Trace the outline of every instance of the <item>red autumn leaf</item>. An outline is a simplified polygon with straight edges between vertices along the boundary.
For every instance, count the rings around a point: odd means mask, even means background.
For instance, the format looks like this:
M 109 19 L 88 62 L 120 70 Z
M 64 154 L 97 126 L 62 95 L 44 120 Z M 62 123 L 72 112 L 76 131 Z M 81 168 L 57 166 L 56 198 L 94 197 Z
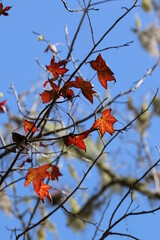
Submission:
M 0 102 L 0 112 L 2 113 L 7 112 L 7 109 L 5 105 L 6 104 L 6 100 L 2 100 L 4 101 Z
M 74 94 L 73 90 L 69 88 L 69 85 L 65 84 L 64 85 L 61 89 L 60 88 L 59 94 L 65 98 L 68 98 L 69 99 L 73 97 L 74 95 Z
M 6 6 L 3 10 L 3 5 L 4 4 L 0 3 L 0 15 L 8 16 L 7 10 L 8 12 L 11 8 L 11 6 Z
M 97 92 L 91 89 L 93 88 L 93 87 L 91 83 L 85 80 L 80 77 L 76 77 L 75 83 L 74 81 L 69 82 L 69 84 L 74 84 L 72 85 L 76 88 L 80 88 L 82 92 L 83 95 L 92 103 L 93 103 L 93 95 L 91 95 Z
M 38 193 L 39 195 L 39 197 L 42 201 L 44 204 L 44 199 L 42 198 L 47 197 L 50 201 L 51 199 L 51 197 L 49 193 L 49 188 L 50 190 L 51 186 L 47 184 L 44 184 L 43 181 L 42 181 L 40 189 Z
M 59 89 L 57 85 L 53 82 L 55 80 L 53 79 L 49 79 L 46 81 L 45 82 L 43 85 L 44 89 L 48 83 L 49 83 L 52 89 L 54 89 L 54 90 L 57 94 L 59 91 Z
M 63 175 L 59 172 L 59 168 L 57 166 L 53 165 L 49 167 L 51 168 L 48 169 L 49 175 L 48 173 L 48 178 L 49 178 L 53 181 L 54 180 L 58 180 L 58 177 Z
M 93 90 L 92 89 L 93 87 L 91 83 L 87 81 L 80 77 L 76 77 L 75 81 L 71 81 L 65 84 L 63 88 L 61 90 L 63 96 L 63 93 L 65 97 L 65 92 L 70 88 L 74 87 L 75 88 L 80 88 L 82 92 L 83 95 L 92 103 L 93 103 L 93 95 L 91 94 L 97 93 Z
M 90 64 L 93 69 L 97 71 L 97 73 L 99 81 L 104 88 L 107 89 L 107 81 L 114 81 L 112 80 L 116 81 L 115 77 L 113 76 L 114 74 L 104 60 L 101 55 L 100 53 L 97 58 L 95 59 L 97 60 L 94 60 L 90 61 Z
M 99 129 L 99 130 L 101 134 L 101 136 L 102 138 L 105 133 L 106 132 L 110 133 L 112 135 L 114 132 L 113 124 L 117 121 L 115 117 L 110 114 L 111 113 L 111 109 L 106 109 L 104 112 L 103 110 L 102 117 L 97 119 L 94 123 L 91 129 Z
M 85 150 L 86 152 L 86 146 L 83 140 L 83 139 L 87 138 L 90 132 L 94 130 L 93 129 L 89 129 L 91 130 L 88 130 L 79 134 L 75 135 L 76 134 L 69 134 L 69 135 L 64 137 L 63 139 L 65 144 L 67 147 L 73 144 L 74 145 L 81 149 Z
M 24 129 L 26 134 L 28 131 L 34 132 L 33 133 L 37 131 L 39 131 L 37 127 L 35 125 L 34 127 L 34 122 L 32 121 L 28 121 L 27 118 L 24 122 Z
M 45 178 L 49 178 L 52 180 L 58 180 L 58 177 L 62 175 L 59 171 L 59 168 L 56 166 L 49 164 L 45 164 L 41 166 L 40 166 L 37 168 L 30 168 L 27 174 L 26 175 L 26 180 L 24 185 L 25 187 L 29 185 L 32 181 L 33 182 L 33 186 L 36 193 L 40 195 L 39 196 L 42 200 L 43 202 L 43 198 L 44 196 L 48 197 L 49 195 L 48 191 L 51 187 L 50 186 L 43 183 L 43 181 Z
M 53 89 L 51 90 L 46 90 L 41 94 L 40 95 L 43 101 L 43 103 L 47 103 L 51 102 L 52 99 L 55 98 L 57 99 L 59 96 L 55 90 Z
M 62 92 L 62 96 L 65 98 L 71 99 L 74 95 L 74 93 L 72 89 L 66 88 L 68 89 L 64 92 Z
M 62 75 L 68 71 L 68 69 L 64 68 L 66 67 L 60 68 L 60 67 L 66 64 L 67 62 L 68 64 L 68 60 L 62 60 L 57 63 L 56 61 L 55 63 L 55 58 L 54 55 L 51 61 L 49 66 L 46 66 L 47 70 L 50 72 L 52 72 L 52 74 L 56 80 L 57 78 L 58 80 L 59 74 Z

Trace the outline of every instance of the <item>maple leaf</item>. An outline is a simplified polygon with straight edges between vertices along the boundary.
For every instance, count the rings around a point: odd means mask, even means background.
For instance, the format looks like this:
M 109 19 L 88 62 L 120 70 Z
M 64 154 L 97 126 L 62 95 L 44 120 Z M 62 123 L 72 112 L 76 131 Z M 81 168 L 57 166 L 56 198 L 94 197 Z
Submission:
M 41 94 L 40 95 L 43 101 L 43 104 L 46 103 L 52 102 L 50 101 L 54 98 L 56 98 L 56 100 L 59 96 L 55 90 L 53 89 L 51 90 L 46 90 Z
M 99 129 L 99 130 L 101 134 L 101 136 L 102 138 L 105 133 L 106 132 L 110 133 L 112 135 L 114 132 L 113 124 L 117 121 L 115 117 L 110 114 L 111 113 L 111 109 L 107 109 L 103 111 L 102 116 L 102 117 L 97 119 L 94 123 L 91 129 Z
M 65 98 L 71 99 L 74 95 L 74 93 L 72 89 L 67 88 L 65 92 L 62 92 L 62 96 Z
M 24 122 L 24 129 L 26 134 L 28 131 L 34 132 L 33 133 L 37 131 L 39 131 L 37 127 L 35 125 L 34 127 L 34 122 L 32 121 L 30 121 L 26 119 Z
M 74 145 L 81 149 L 85 150 L 86 152 L 86 146 L 83 140 L 83 139 L 87 138 L 90 132 L 94 130 L 92 129 L 88 129 L 90 130 L 87 130 L 79 134 L 70 134 L 64 137 L 63 138 L 64 142 L 67 147 L 73 144 Z
M 49 164 L 45 164 L 41 166 L 40 166 L 37 168 L 30 168 L 27 174 L 26 175 L 26 180 L 24 184 L 25 187 L 29 185 L 32 181 L 33 182 L 33 186 L 36 193 L 39 194 L 40 199 L 43 201 L 43 197 L 45 196 L 49 198 L 49 194 L 48 190 L 52 187 L 48 185 L 43 183 L 43 181 L 45 178 L 49 178 L 52 180 L 58 180 L 58 177 L 62 175 L 59 171 L 59 168 L 56 166 Z
M 6 104 L 6 100 L 2 100 L 4 101 L 0 102 L 0 112 L 2 113 L 7 112 L 7 109 L 5 105 Z
M 51 88 L 55 90 L 55 92 L 57 92 L 58 94 L 59 90 L 59 89 L 57 85 L 53 82 L 55 80 L 53 79 L 49 79 L 46 81 L 45 82 L 43 85 L 44 89 L 48 83 L 50 84 Z
M 47 70 L 50 72 L 52 72 L 52 74 L 56 80 L 57 78 L 58 80 L 59 74 L 62 75 L 68 71 L 68 69 L 64 68 L 66 67 L 60 68 L 60 67 L 66 64 L 67 62 L 68 64 L 68 60 L 62 60 L 57 63 L 56 61 L 55 63 L 55 58 L 54 55 L 51 61 L 49 66 L 46 66 Z
M 42 181 L 40 189 L 38 193 L 39 195 L 39 197 L 42 201 L 44 204 L 44 199 L 42 198 L 47 197 L 50 201 L 51 199 L 51 197 L 49 193 L 49 188 L 50 190 L 51 186 L 47 184 L 44 184 L 43 181 Z
M 65 98 L 68 98 L 69 99 L 73 97 L 74 95 L 74 94 L 73 90 L 69 88 L 69 85 L 65 84 L 64 85 L 61 89 L 60 88 L 59 94 Z
M 72 81 L 68 82 L 65 84 L 64 85 L 60 92 L 61 92 L 64 97 L 66 93 L 68 89 L 69 91 L 70 89 L 68 88 L 72 88 L 72 87 L 76 88 L 80 88 L 82 92 L 83 95 L 92 103 L 93 103 L 93 95 L 91 95 L 97 92 L 91 89 L 93 88 L 93 87 L 91 83 L 87 81 L 80 77 L 76 77 L 75 81 Z
M 0 3 L 0 15 L 8 16 L 9 14 L 6 12 L 9 11 L 11 8 L 11 6 L 6 6 L 3 10 L 3 5 L 4 4 Z
M 90 64 L 93 69 L 97 71 L 97 73 L 99 81 L 104 88 L 107 89 L 107 81 L 114 81 L 112 80 L 116 81 L 115 77 L 113 76 L 114 74 L 104 60 L 101 55 L 102 54 L 99 54 L 96 59 L 97 60 L 94 60 L 90 61 Z
M 91 83 L 87 81 L 80 77 L 76 77 L 75 82 L 73 81 L 69 82 L 69 86 L 70 85 L 76 88 L 80 88 L 82 92 L 83 95 L 92 103 L 93 103 L 93 95 L 91 95 L 97 92 L 91 89 L 93 88 L 93 87 Z
M 59 168 L 57 166 L 53 165 L 49 167 L 51 168 L 48 169 L 48 176 L 47 177 L 51 179 L 53 181 L 54 180 L 58 180 L 58 177 L 63 175 L 59 172 Z

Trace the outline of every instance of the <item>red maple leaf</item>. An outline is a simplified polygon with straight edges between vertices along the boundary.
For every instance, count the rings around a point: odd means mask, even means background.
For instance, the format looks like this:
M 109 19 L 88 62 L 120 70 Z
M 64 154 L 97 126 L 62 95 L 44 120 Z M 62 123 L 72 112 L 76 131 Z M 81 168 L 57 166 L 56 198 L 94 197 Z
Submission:
M 39 195 L 39 197 L 42 201 L 44 204 L 44 199 L 42 198 L 47 197 L 50 201 L 51 199 L 51 197 L 49 193 L 49 188 L 50 190 L 51 186 L 47 184 L 44 184 L 42 180 L 41 186 L 38 193 Z
M 67 89 L 64 90 L 64 88 L 61 92 L 61 95 L 65 98 L 71 99 L 74 95 L 74 93 L 72 89 L 67 88 Z
M 92 129 L 88 129 L 90 130 L 87 130 L 79 134 L 70 134 L 66 136 L 63 138 L 64 142 L 67 147 L 73 144 L 74 145 L 81 149 L 85 150 L 86 152 L 86 146 L 83 140 L 83 139 L 87 138 L 90 132 L 94 130 Z
M 67 62 L 68 64 L 68 60 L 62 60 L 57 63 L 56 61 L 55 63 L 55 58 L 54 55 L 51 61 L 49 66 L 46 66 L 47 70 L 50 72 L 52 72 L 52 74 L 56 80 L 57 78 L 58 80 L 59 74 L 62 75 L 68 71 L 68 69 L 64 68 L 66 67 L 60 68 L 60 67 L 66 64 Z
M 0 112 L 2 113 L 7 112 L 7 109 L 5 105 L 6 104 L 6 100 L 2 100 L 4 101 L 0 102 Z
M 107 81 L 114 81 L 112 80 L 116 81 L 115 77 L 113 76 L 114 74 L 104 60 L 101 55 L 102 54 L 99 54 L 96 59 L 97 60 L 94 60 L 90 61 L 90 64 L 93 69 L 97 71 L 97 73 L 99 81 L 104 88 L 107 89 Z
M 60 88 L 59 94 L 65 98 L 68 98 L 69 99 L 73 97 L 74 95 L 74 93 L 72 89 L 70 89 L 70 86 L 67 82 L 66 85 L 65 83 L 61 89 Z
M 8 16 L 9 14 L 6 12 L 9 11 L 11 8 L 11 6 L 6 6 L 3 10 L 3 5 L 4 4 L 0 3 L 0 15 Z
M 94 123 L 91 129 L 99 129 L 99 130 L 101 134 L 101 136 L 102 138 L 105 133 L 106 132 L 110 133 L 112 135 L 114 132 L 113 124 L 117 121 L 115 117 L 110 114 L 111 113 L 111 109 L 106 109 L 104 112 L 103 110 L 102 117 L 97 119 Z
M 33 133 L 37 131 L 39 131 L 38 128 L 36 126 L 34 126 L 34 122 L 33 121 L 29 121 L 27 119 L 24 121 L 24 129 L 26 134 L 29 131 L 33 132 Z M 33 126 L 34 126 L 34 127 Z M 33 127 L 33 128 L 32 128 Z M 32 129 L 32 130 L 31 129 Z
M 47 103 L 51 102 L 53 98 L 57 99 L 59 96 L 59 94 L 54 90 L 56 89 L 51 89 L 53 90 L 46 90 L 41 94 L 40 95 L 43 101 L 43 103 Z
M 44 89 L 48 83 L 50 84 L 51 88 L 55 90 L 55 92 L 57 92 L 58 94 L 59 90 L 59 89 L 57 85 L 53 82 L 55 80 L 53 79 L 49 79 L 46 81 L 45 82 L 43 85 Z
M 97 92 L 91 89 L 93 88 L 93 87 L 91 83 L 87 81 L 80 77 L 76 77 L 75 81 L 71 81 L 68 83 L 69 85 L 74 87 L 76 88 L 80 88 L 82 92 L 83 95 L 92 103 L 93 103 L 93 94 Z
M 39 194 L 40 199 L 43 201 L 43 197 L 45 196 L 50 199 L 50 196 L 48 190 L 52 187 L 44 183 L 43 181 L 45 178 L 49 178 L 52 180 L 58 180 L 58 177 L 62 175 L 59 171 L 59 168 L 56 166 L 49 164 L 45 164 L 41 166 L 40 166 L 37 168 L 30 168 L 27 174 L 26 175 L 26 180 L 24 184 L 25 187 L 29 185 L 32 181 L 33 182 L 33 186 L 36 193 Z
M 93 88 L 93 87 L 91 83 L 87 81 L 80 77 L 76 77 L 75 81 L 72 81 L 68 82 L 65 84 L 64 85 L 60 92 L 61 92 L 64 97 L 65 95 L 65 94 L 68 90 L 68 89 L 73 87 L 76 88 L 80 88 L 82 92 L 83 95 L 92 103 L 93 103 L 93 94 L 97 92 L 91 89 Z

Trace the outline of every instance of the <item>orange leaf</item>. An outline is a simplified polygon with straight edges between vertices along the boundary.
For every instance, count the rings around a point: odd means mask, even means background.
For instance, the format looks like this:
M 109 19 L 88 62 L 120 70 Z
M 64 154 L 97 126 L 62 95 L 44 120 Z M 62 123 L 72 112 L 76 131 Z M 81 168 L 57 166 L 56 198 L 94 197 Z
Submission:
M 24 121 L 24 129 L 26 134 L 29 131 L 33 132 L 33 133 L 37 131 L 39 131 L 38 128 L 36 126 L 34 126 L 34 122 L 31 121 L 28 121 L 27 119 Z M 34 126 L 34 127 L 33 126 Z M 32 128 L 33 127 L 33 128 Z M 32 129 L 32 130 L 31 129 Z
M 50 90 L 46 90 L 41 94 L 40 95 L 43 101 L 43 104 L 46 103 L 52 102 L 50 101 L 54 98 L 56 98 L 57 99 L 59 95 L 57 93 L 54 89 Z
M 105 133 L 106 132 L 110 133 L 112 135 L 114 132 L 113 124 L 117 121 L 115 117 L 110 114 L 111 113 L 111 109 L 107 109 L 102 113 L 102 117 L 97 119 L 94 123 L 91 129 L 99 129 L 99 130 L 101 134 L 101 136 L 102 138 Z
M 52 72 L 52 74 L 56 80 L 57 78 L 58 80 L 59 74 L 62 75 L 68 71 L 68 68 L 67 70 L 64 66 L 64 68 L 59 68 L 64 65 L 69 61 L 67 60 L 62 60 L 57 63 L 55 62 L 55 58 L 54 55 L 51 61 L 49 66 L 46 66 L 47 70 L 50 72 Z
M 5 105 L 6 104 L 6 100 L 5 100 L 1 102 L 0 103 L 0 113 L 8 112 L 7 111 L 7 109 Z
M 83 140 L 83 139 L 87 138 L 90 132 L 94 130 L 91 129 L 89 130 L 88 130 L 79 134 L 75 135 L 76 134 L 69 134 L 69 135 L 64 137 L 63 139 L 65 144 L 67 147 L 73 144 L 74 145 L 81 149 L 85 150 L 86 152 L 86 146 Z
M 24 184 L 25 187 L 29 185 L 32 181 L 33 182 L 33 186 L 36 193 L 40 195 L 40 197 L 42 200 L 43 202 L 43 198 L 44 196 L 48 197 L 49 195 L 48 191 L 51 187 L 49 185 L 45 185 L 43 182 L 43 181 L 45 178 L 49 178 L 52 180 L 58 180 L 58 177 L 62 175 L 59 171 L 59 168 L 56 166 L 49 164 L 45 164 L 41 166 L 40 166 L 37 168 L 30 168 L 27 174 L 26 175 L 26 180 Z M 51 172 L 50 170 L 51 167 Z
M 26 175 L 25 187 L 29 185 L 31 182 L 32 181 L 33 181 L 33 185 L 36 193 L 38 193 L 42 183 L 42 179 L 43 181 L 48 175 L 47 169 L 50 168 L 51 165 L 50 164 L 47 164 L 43 165 L 37 168 L 30 168 L 27 174 Z
M 114 81 L 112 80 L 116 81 L 115 77 L 113 76 L 114 74 L 104 60 L 101 55 L 100 53 L 97 58 L 95 59 L 97 60 L 94 60 L 90 61 L 90 64 L 93 69 L 97 71 L 97 73 L 99 81 L 104 88 L 107 89 L 107 81 Z
M 45 184 L 42 182 L 39 192 L 38 191 L 39 197 L 42 201 L 44 204 L 44 199 L 42 198 L 47 197 L 50 201 L 51 199 L 49 192 L 49 189 L 52 187 L 47 184 Z
M 8 16 L 7 10 L 8 12 L 11 8 L 11 6 L 6 6 L 3 10 L 3 5 L 4 4 L 0 3 L 0 15 Z

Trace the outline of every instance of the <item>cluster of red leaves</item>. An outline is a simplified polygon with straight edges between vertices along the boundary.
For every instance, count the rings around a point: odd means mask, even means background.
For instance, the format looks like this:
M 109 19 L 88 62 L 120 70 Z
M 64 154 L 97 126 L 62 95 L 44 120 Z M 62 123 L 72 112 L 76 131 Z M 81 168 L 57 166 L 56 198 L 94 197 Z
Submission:
M 50 200 L 51 200 L 50 193 L 49 195 L 49 190 L 51 187 L 50 185 L 46 184 L 43 182 L 45 178 L 51 179 L 52 181 L 54 180 L 58 180 L 58 177 L 63 175 L 59 172 L 59 168 L 57 166 L 50 164 L 45 164 L 41 166 L 40 166 L 37 168 L 30 168 L 27 174 L 26 175 L 25 187 L 29 185 L 32 181 L 34 189 L 37 194 L 38 194 L 40 199 L 44 202 L 44 199 L 42 198 L 46 197 Z
M 46 90 L 41 94 L 40 95 L 42 99 L 43 103 L 48 103 L 55 99 L 55 100 L 62 96 L 64 98 L 66 98 L 71 99 L 74 95 L 74 93 L 72 89 L 70 88 L 79 88 L 84 96 L 85 97 L 92 103 L 93 103 L 93 94 L 97 92 L 91 89 L 93 88 L 93 87 L 91 83 L 85 80 L 80 77 L 76 77 L 75 81 L 66 82 L 60 90 L 57 85 L 53 82 L 55 80 L 51 79 L 47 80 L 43 85 L 43 87 L 46 87 L 47 83 L 49 83 L 52 89 L 53 90 Z
M 3 5 L 4 4 L 0 3 L 0 17 L 2 15 L 6 16 L 10 15 L 6 12 L 9 11 L 11 8 L 11 6 L 7 6 L 4 8 L 3 9 Z
M 7 112 L 7 109 L 5 105 L 6 105 L 6 100 L 2 100 L 4 101 L 0 102 L 0 112 L 2 113 Z
M 87 98 L 92 104 L 93 102 L 93 95 L 97 92 L 92 89 L 93 87 L 91 83 L 87 81 L 80 77 L 75 77 L 75 81 L 71 81 L 64 83 L 60 90 L 59 87 L 53 82 L 58 79 L 59 75 L 63 75 L 64 74 L 69 70 L 64 67 L 61 66 L 68 64 L 68 60 L 62 60 L 58 62 L 55 62 L 55 57 L 53 56 L 49 66 L 46 66 L 47 70 L 52 73 L 52 74 L 54 78 L 48 80 L 44 83 L 43 87 L 45 88 L 48 82 L 53 90 L 46 90 L 41 94 L 40 95 L 42 99 L 43 103 L 48 103 L 52 101 L 53 99 L 56 100 L 60 97 L 62 96 L 62 97 L 70 99 L 74 96 L 74 91 L 70 88 L 76 88 L 80 89 L 85 98 Z M 90 64 L 93 69 L 97 71 L 97 73 L 99 81 L 106 90 L 107 88 L 107 81 L 116 81 L 116 80 L 113 73 L 102 57 L 100 53 L 95 60 L 90 61 Z
M 88 99 L 93 105 L 93 96 L 96 92 L 93 88 L 92 84 L 80 77 L 75 77 L 75 80 L 69 81 L 63 84 L 63 86 L 59 86 L 54 82 L 60 77 L 58 76 L 64 74 L 69 70 L 64 67 L 68 62 L 68 60 L 62 60 L 56 63 L 54 55 L 49 66 L 46 66 L 47 70 L 53 75 L 53 79 L 48 79 L 43 85 L 44 89 L 48 83 L 52 90 L 45 90 L 40 95 L 42 99 L 43 103 L 48 103 L 61 97 L 70 99 L 75 96 L 72 88 L 75 88 L 80 90 L 85 98 Z M 88 136 L 91 132 L 99 130 L 102 138 L 107 131 L 111 136 L 115 131 L 113 127 L 114 123 L 117 121 L 115 117 L 111 115 L 111 109 L 107 109 L 102 112 L 102 116 L 95 121 L 90 129 L 87 130 L 78 134 L 71 133 L 63 137 L 64 144 L 68 147 L 71 145 L 73 145 L 81 149 L 86 151 L 86 146 L 84 141 Z M 37 168 L 30 168 L 26 176 L 25 186 L 29 185 L 32 180 L 35 191 L 39 196 L 39 198 L 44 202 L 43 198 L 46 197 L 50 200 L 49 189 L 52 187 L 47 184 L 44 184 L 43 180 L 46 178 L 50 178 L 52 180 L 58 180 L 58 177 L 62 175 L 59 171 L 59 168 L 50 164 L 46 164 Z M 111 70 L 103 59 L 100 53 L 95 60 L 90 61 L 90 64 L 93 69 L 97 71 L 99 81 L 106 90 L 107 88 L 107 81 L 116 81 Z M 34 122 L 26 120 L 24 122 L 24 127 L 26 134 L 29 131 L 34 133 L 38 130 Z

